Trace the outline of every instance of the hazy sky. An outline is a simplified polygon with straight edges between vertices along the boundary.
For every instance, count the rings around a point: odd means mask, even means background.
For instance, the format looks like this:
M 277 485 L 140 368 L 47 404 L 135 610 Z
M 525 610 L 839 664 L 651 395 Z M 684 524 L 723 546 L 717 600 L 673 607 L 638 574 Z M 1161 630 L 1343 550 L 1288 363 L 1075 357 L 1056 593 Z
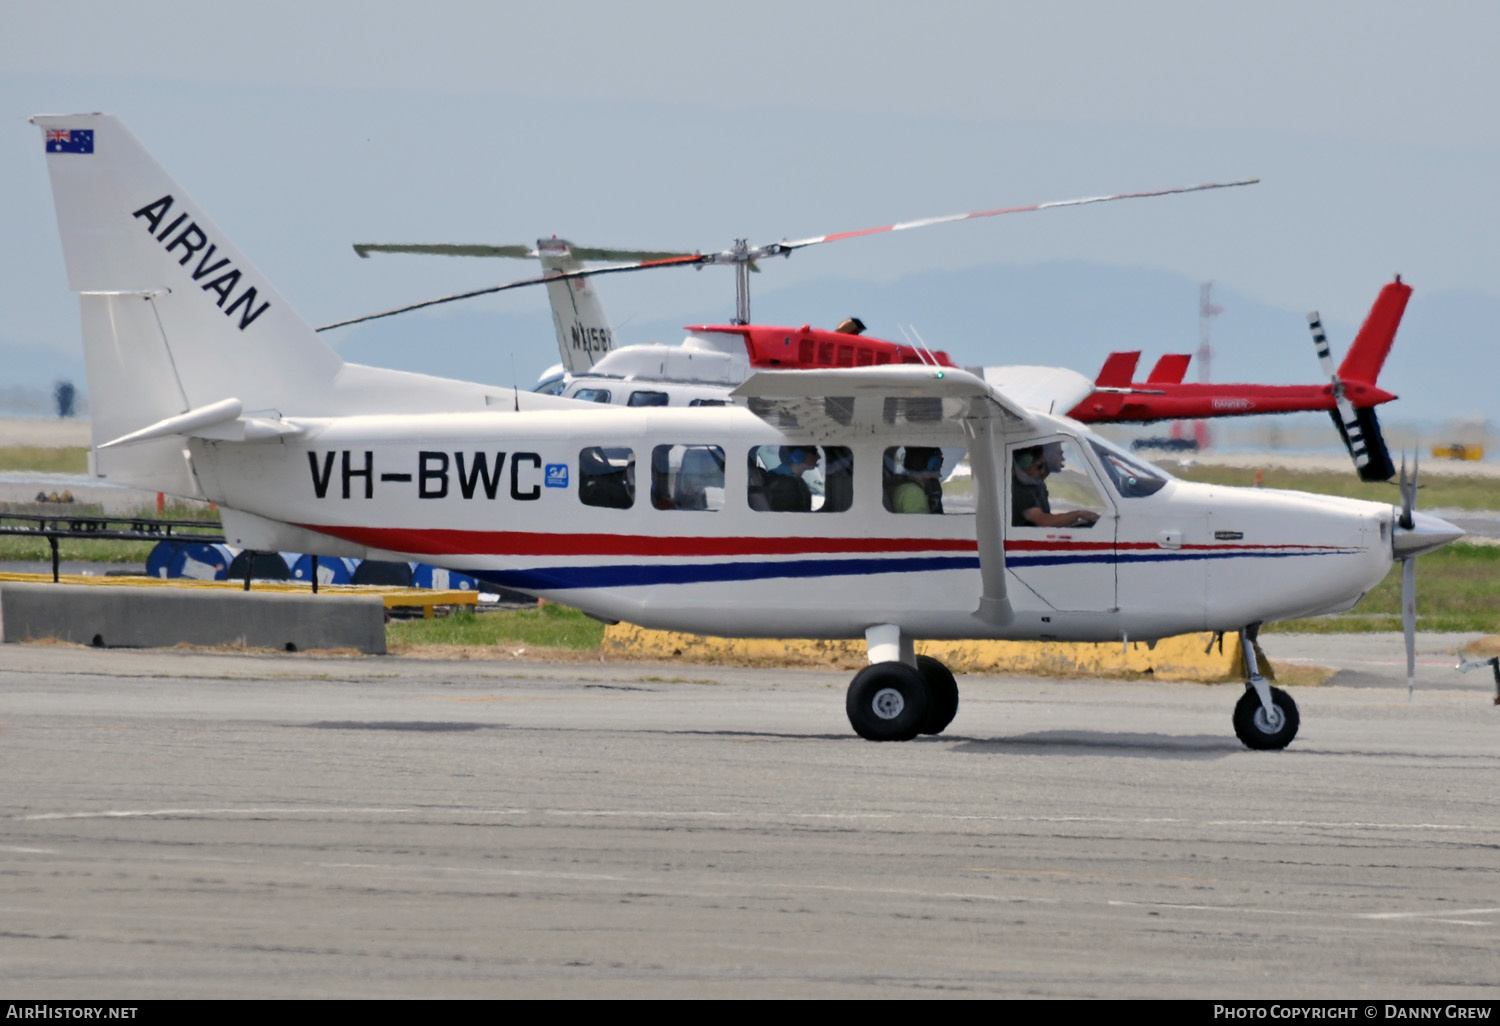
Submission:
M 353 258 L 351 241 L 528 241 L 552 232 L 589 244 L 719 249 L 741 234 L 758 243 L 1001 205 L 1252 176 L 1264 182 L 1249 189 L 1005 218 L 818 247 L 756 277 L 758 291 L 834 275 L 889 279 L 936 268 L 1073 259 L 1156 268 L 1216 281 L 1265 302 L 1358 322 L 1378 286 L 1399 270 L 1423 294 L 1458 290 L 1500 296 L 1496 183 L 1500 176 L 1500 5 L 1484 2 L 1025 3 L 623 2 L 260 2 L 249 4 L 6 0 L 0 15 L 0 342 L 77 350 L 77 313 L 64 281 L 38 134 L 27 114 L 81 109 L 114 111 L 313 323 L 528 274 L 525 264 Z M 710 269 L 612 281 L 602 288 L 615 318 L 730 316 L 730 275 Z M 501 310 L 546 303 L 542 293 L 487 301 Z

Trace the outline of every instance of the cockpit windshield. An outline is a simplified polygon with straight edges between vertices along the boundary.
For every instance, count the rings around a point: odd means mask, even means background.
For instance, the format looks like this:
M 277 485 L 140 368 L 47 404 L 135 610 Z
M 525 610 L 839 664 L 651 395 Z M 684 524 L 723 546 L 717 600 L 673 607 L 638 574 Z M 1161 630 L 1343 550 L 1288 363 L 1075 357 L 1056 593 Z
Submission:
M 1132 498 L 1149 496 L 1160 490 L 1172 478 L 1169 474 L 1131 455 L 1100 438 L 1091 437 L 1089 441 L 1116 492 L 1123 498 Z

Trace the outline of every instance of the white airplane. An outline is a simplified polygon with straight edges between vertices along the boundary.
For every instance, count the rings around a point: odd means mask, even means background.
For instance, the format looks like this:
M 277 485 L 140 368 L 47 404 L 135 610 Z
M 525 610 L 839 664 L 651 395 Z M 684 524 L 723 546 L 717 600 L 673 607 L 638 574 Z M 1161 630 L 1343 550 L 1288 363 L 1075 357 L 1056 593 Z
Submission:
M 913 653 L 913 638 L 1144 640 L 1200 630 L 1253 632 L 1263 622 L 1349 608 L 1392 566 L 1462 535 L 1443 520 L 1386 504 L 1182 482 L 1098 438 L 1077 422 L 1026 408 L 973 373 L 928 365 L 755 373 L 732 392 L 733 406 L 630 409 L 344 363 L 113 116 L 39 116 L 71 289 L 79 293 L 93 421 L 92 472 L 115 482 L 218 502 L 228 542 L 245 548 L 426 561 L 561 602 L 600 618 L 715 635 L 866 639 L 870 663 L 849 686 L 845 709 L 856 732 L 875 741 L 942 732 L 958 709 L 958 688 L 945 666 Z M 1247 688 L 1234 713 L 1235 732 L 1251 748 L 1283 748 L 1299 728 L 1295 703 L 1259 676 L 1247 645 Z M 964 448 L 974 471 L 965 485 L 939 485 L 943 449 Z M 816 496 L 801 478 L 816 465 L 825 484 Z

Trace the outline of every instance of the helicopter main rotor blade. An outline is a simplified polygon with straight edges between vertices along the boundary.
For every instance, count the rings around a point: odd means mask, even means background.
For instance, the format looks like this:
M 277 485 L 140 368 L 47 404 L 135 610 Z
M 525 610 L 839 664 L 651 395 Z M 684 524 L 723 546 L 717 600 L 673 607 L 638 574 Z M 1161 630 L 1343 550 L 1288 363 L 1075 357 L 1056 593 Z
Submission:
M 1130 199 L 1162 196 L 1258 184 L 1258 177 L 1230 182 L 1208 183 L 1172 188 L 1055 201 L 929 218 L 872 228 L 751 247 L 741 238 L 732 249 L 717 252 L 653 256 L 632 262 L 541 276 L 439 298 L 321 326 L 319 332 L 459 300 L 547 282 L 670 266 L 721 264 L 748 265 L 749 271 L 759 271 L 755 261 L 772 256 L 789 256 L 792 251 L 820 243 L 932 225 L 1001 215 Z M 362 257 L 374 251 L 436 253 L 455 255 L 514 255 L 510 253 L 461 253 L 452 250 L 481 249 L 509 250 L 514 247 L 474 247 L 440 244 L 405 246 L 378 246 L 374 244 L 361 244 L 355 247 Z M 748 324 L 748 278 L 742 274 L 738 285 L 737 320 Z M 572 249 L 573 254 L 582 259 L 591 259 L 590 253 L 617 253 L 626 251 Z
M 469 298 L 540 284 L 664 266 L 685 265 L 702 265 L 707 260 L 697 253 L 660 259 L 583 269 L 570 272 L 548 274 L 410 304 L 389 310 L 347 319 L 318 327 L 315 331 L 320 332 Z
M 1258 177 L 1228 182 L 1210 183 L 1146 191 L 1087 197 L 927 218 L 883 226 L 777 243 L 764 247 L 757 247 L 749 251 L 752 257 L 782 255 L 803 247 L 850 238 L 967 220 L 1056 208 L 1087 205 L 1129 199 L 1153 197 L 1244 186 L 1259 183 Z M 729 260 L 734 251 L 727 251 L 720 255 Z
M 437 243 L 433 244 L 353 244 L 356 255 L 367 259 L 371 253 L 379 253 L 452 256 L 462 257 L 537 258 L 539 254 L 535 246 Z M 594 247 L 581 247 L 568 244 L 569 252 L 578 259 L 587 261 L 596 260 L 637 262 L 691 255 L 683 251 L 665 251 L 618 249 Z
M 372 253 L 410 254 L 453 256 L 522 258 L 537 256 L 534 246 L 519 245 L 455 244 L 442 243 L 438 244 L 353 244 L 353 249 L 360 258 L 367 260 Z

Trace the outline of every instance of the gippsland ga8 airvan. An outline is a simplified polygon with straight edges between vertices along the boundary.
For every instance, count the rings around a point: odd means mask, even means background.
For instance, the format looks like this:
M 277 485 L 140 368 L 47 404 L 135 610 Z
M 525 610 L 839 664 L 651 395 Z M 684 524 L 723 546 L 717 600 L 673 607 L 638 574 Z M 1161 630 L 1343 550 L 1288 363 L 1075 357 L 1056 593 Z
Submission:
M 627 408 L 344 363 L 114 117 L 98 115 L 40 116 L 70 284 L 80 297 L 93 426 L 92 473 L 111 481 L 217 502 L 229 541 L 245 548 L 426 561 L 565 604 L 600 618 L 728 637 L 866 638 L 871 663 L 852 680 L 845 703 L 852 726 L 864 738 L 894 741 L 942 731 L 958 711 L 958 685 L 940 662 L 913 654 L 913 639 L 1149 640 L 1193 630 L 1248 631 L 1267 621 L 1348 608 L 1386 575 L 1392 564 L 1460 536 L 1451 523 L 1381 503 L 1184 483 L 1094 435 L 1077 422 L 1029 409 L 979 377 L 957 368 L 921 365 L 754 372 L 723 406 Z M 1296 705 L 1254 671 L 1233 716 L 1237 733 L 1252 748 L 1281 748 L 1297 733 Z

